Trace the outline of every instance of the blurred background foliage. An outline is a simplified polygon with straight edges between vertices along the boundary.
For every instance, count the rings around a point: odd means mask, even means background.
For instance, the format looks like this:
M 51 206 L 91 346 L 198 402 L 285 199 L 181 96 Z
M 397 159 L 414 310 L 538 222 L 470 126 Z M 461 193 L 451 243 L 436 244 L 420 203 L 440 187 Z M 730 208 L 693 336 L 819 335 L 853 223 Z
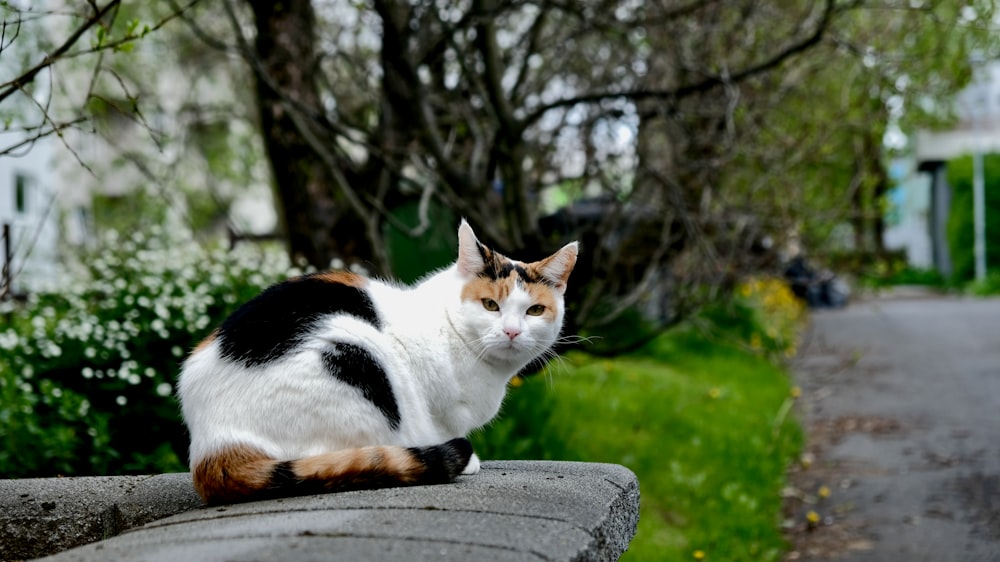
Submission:
M 954 283 L 908 267 L 882 243 L 889 157 L 906 148 L 886 140 L 954 121 L 951 97 L 970 81 L 977 61 L 1000 54 L 994 1 L 877 0 L 586 1 L 569 4 L 544 0 L 395 1 L 241 0 L 0 2 L 10 38 L 0 51 L 0 120 L 23 141 L 0 137 L 0 158 L 11 158 L 46 137 L 59 143 L 64 188 L 55 199 L 78 200 L 88 224 L 85 239 L 63 246 L 64 273 L 28 289 L 25 301 L 0 299 L 0 473 L 10 477 L 183 471 L 187 442 L 172 389 L 182 357 L 233 309 L 271 283 L 310 268 L 351 267 L 409 282 L 454 260 L 456 220 L 469 218 L 486 243 L 516 258 L 535 259 L 576 238 L 583 246 L 570 286 L 567 333 L 581 336 L 581 345 L 537 374 L 517 378 L 500 420 L 475 437 L 483 458 L 555 458 L 623 463 L 638 472 L 643 489 L 641 528 L 630 555 L 640 559 L 776 560 L 781 558 L 780 491 L 785 468 L 796 456 L 802 437 L 789 413 L 796 394 L 780 361 L 793 354 L 805 309 L 779 277 L 790 257 L 799 253 L 877 284 L 905 282 Z M 971 268 L 968 164 L 950 166 L 956 202 L 949 229 L 960 278 Z M 996 269 L 974 292 L 1000 291 Z M 1000 160 L 986 159 L 991 186 Z
M 156 211 L 142 197 L 163 200 L 173 228 L 187 228 L 203 241 L 222 236 L 281 239 L 291 257 L 321 269 L 338 263 L 409 280 L 445 262 L 456 217 L 469 218 L 486 243 L 525 260 L 546 255 L 573 238 L 584 244 L 569 299 L 571 332 L 610 331 L 622 316 L 639 318 L 654 331 L 669 327 L 714 300 L 727 299 L 746 276 L 780 273 L 787 255 L 805 251 L 818 262 L 844 247 L 882 262 L 888 155 L 903 148 L 896 140 L 915 130 L 953 122 L 953 95 L 969 83 L 979 62 L 1000 54 L 1000 38 L 991 29 L 996 7 L 992 1 L 777 0 L 628 2 L 589 0 L 569 6 L 545 1 L 471 0 L 466 2 L 297 0 L 279 3 L 251 0 L 166 2 L 50 0 L 47 4 L 3 3 L 0 8 L 13 29 L 0 91 L 0 108 L 26 133 L 58 135 L 76 168 L 75 190 L 93 191 L 92 227 L 126 229 Z M 80 32 L 67 57 L 59 48 L 73 30 Z M 33 56 L 57 51 L 36 73 Z M 427 263 L 413 263 L 412 247 L 426 252 Z

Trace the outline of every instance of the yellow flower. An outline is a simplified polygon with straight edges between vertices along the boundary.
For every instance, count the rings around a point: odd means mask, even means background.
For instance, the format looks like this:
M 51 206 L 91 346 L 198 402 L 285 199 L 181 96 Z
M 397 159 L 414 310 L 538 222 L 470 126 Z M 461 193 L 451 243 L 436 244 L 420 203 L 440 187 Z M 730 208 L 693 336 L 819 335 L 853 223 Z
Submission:
M 708 392 L 708 396 L 713 399 L 718 399 L 721 395 L 721 391 L 720 389 L 716 387 L 712 387 Z
M 798 386 L 792 386 L 790 390 L 790 394 L 793 398 L 797 398 L 801 396 L 801 388 Z
M 823 485 L 818 489 L 817 493 L 820 498 L 827 498 L 831 495 L 831 491 L 827 486 Z
M 799 460 L 800 464 L 804 469 L 808 469 L 812 465 L 814 461 L 814 457 L 812 453 L 807 453 L 802 454 Z
M 521 387 L 523 384 L 523 378 L 519 376 L 516 376 L 511 379 L 509 383 L 511 387 L 516 388 Z
M 702 560 L 706 557 L 704 551 L 700 550 L 695 550 L 693 553 L 693 558 L 696 560 Z
M 806 516 L 807 523 L 811 526 L 815 526 L 820 522 L 821 518 L 817 512 L 813 511 L 809 511 Z

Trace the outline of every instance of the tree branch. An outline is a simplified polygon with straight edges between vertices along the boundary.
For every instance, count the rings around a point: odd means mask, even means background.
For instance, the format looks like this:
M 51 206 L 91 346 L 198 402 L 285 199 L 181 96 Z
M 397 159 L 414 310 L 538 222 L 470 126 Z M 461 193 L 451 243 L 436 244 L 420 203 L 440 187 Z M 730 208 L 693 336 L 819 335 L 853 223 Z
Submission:
M 95 10 L 94 14 L 72 33 L 62 44 L 49 54 L 39 63 L 16 78 L 0 86 L 0 102 L 22 89 L 26 85 L 32 82 L 39 73 L 53 64 L 69 51 L 85 32 L 99 23 L 101 19 L 120 4 L 122 0 L 112 0 L 102 8 L 98 8 L 94 4 Z
M 768 59 L 734 73 L 709 76 L 698 82 L 667 89 L 640 89 L 615 92 L 598 92 L 563 98 L 537 108 L 519 122 L 522 130 L 537 121 L 550 110 L 563 107 L 570 107 L 581 104 L 594 104 L 613 99 L 628 99 L 632 101 L 640 101 L 652 99 L 660 99 L 667 100 L 681 98 L 704 92 L 726 84 L 735 84 L 775 68 L 790 58 L 815 46 L 822 40 L 831 23 L 836 7 L 836 0 L 825 0 L 825 5 L 819 21 L 810 35 L 797 42 L 787 46 Z
M 87 121 L 86 117 L 79 117 L 70 121 L 56 124 L 50 124 L 49 128 L 37 127 L 37 131 L 33 135 L 5 148 L 0 149 L 0 157 L 7 156 L 17 156 L 16 152 L 22 148 L 30 148 L 34 143 L 43 138 L 52 134 L 57 134 L 66 129 Z

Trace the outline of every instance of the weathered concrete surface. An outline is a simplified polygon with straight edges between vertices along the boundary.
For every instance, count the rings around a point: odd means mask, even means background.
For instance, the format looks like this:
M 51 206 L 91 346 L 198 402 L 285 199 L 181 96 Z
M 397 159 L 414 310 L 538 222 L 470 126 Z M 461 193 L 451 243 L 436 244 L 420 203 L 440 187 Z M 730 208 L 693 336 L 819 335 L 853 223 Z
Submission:
M 793 368 L 800 383 L 815 463 L 792 479 L 813 499 L 822 484 L 832 490 L 831 495 L 800 508 L 818 512 L 824 520 L 815 530 L 798 534 L 793 560 L 868 562 L 958 560 L 1000 562 L 1000 310 L 1000 299 L 974 299 L 910 295 L 906 298 L 876 299 L 836 311 L 814 313 L 811 327 Z
M 202 502 L 193 489 L 189 473 L 149 476 L 87 477 L 36 479 L 0 480 L 0 560 L 15 560 L 35 558 L 115 535 L 124 530 L 188 510 L 202 507 Z
M 189 511 L 130 530 L 117 537 L 63 552 L 48 559 L 53 561 L 158 560 L 464 560 L 615 560 L 627 547 L 638 525 L 639 485 L 633 473 L 622 466 L 590 463 L 504 461 L 485 463 L 479 475 L 460 477 L 456 484 L 353 492 L 276 500 Z

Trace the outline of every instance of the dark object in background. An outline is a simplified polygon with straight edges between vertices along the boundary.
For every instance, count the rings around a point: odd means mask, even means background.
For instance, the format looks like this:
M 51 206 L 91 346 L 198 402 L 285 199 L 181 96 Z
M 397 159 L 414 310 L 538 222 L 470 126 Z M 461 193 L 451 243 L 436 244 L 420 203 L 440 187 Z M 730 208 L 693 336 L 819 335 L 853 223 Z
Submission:
M 817 271 L 810 267 L 802 255 L 798 255 L 791 259 L 785 270 L 786 281 L 793 293 L 811 308 L 840 308 L 847 304 L 849 293 L 848 286 L 832 272 L 828 270 Z

